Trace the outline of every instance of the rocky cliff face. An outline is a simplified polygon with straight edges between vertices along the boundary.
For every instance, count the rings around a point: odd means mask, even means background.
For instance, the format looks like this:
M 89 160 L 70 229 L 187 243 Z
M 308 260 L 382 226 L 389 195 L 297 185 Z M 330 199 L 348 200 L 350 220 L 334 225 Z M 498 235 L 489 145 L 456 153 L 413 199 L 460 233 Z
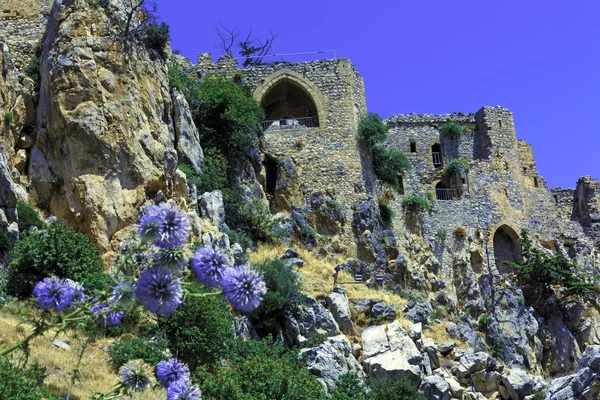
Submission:
M 178 160 L 173 119 L 173 103 L 169 89 L 166 64 L 160 60 L 153 59 L 141 45 L 121 41 L 117 29 L 123 21 L 123 10 L 120 2 L 113 2 L 107 9 L 79 0 L 65 0 L 55 2 L 48 24 L 42 57 L 40 98 L 37 113 L 37 137 L 31 153 L 30 172 L 32 196 L 42 208 L 47 209 L 59 218 L 75 224 L 97 242 L 101 248 L 106 249 L 113 235 L 133 221 L 136 211 L 149 195 L 172 190 Z M 177 113 L 179 120 L 187 120 Z

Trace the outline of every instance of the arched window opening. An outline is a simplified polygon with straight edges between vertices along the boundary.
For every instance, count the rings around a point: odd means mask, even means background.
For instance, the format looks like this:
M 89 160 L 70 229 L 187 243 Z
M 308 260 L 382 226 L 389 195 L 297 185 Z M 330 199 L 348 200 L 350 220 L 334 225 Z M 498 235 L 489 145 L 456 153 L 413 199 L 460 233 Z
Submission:
M 506 225 L 499 227 L 494 234 L 493 241 L 494 254 L 496 265 L 496 267 L 500 273 L 508 273 L 514 269 L 507 265 L 505 261 L 515 262 L 518 263 L 522 261 L 521 247 L 519 243 L 519 239 L 517 234 L 513 229 Z
M 436 198 L 438 200 L 453 200 L 456 194 L 456 190 L 448 187 L 444 182 L 441 181 L 436 184 L 435 188 Z
M 443 165 L 442 152 L 442 148 L 441 144 L 437 143 L 435 143 L 431 148 L 432 152 L 432 156 L 433 164 L 435 168 L 441 168 Z
M 299 129 L 319 127 L 318 112 L 316 104 L 310 94 L 299 84 L 289 79 L 283 79 L 270 88 L 261 100 L 261 105 L 265 113 L 265 121 L 262 121 L 262 127 L 266 130 Z
M 398 178 L 398 191 L 400 195 L 404 195 L 404 187 L 403 176 L 399 175 Z

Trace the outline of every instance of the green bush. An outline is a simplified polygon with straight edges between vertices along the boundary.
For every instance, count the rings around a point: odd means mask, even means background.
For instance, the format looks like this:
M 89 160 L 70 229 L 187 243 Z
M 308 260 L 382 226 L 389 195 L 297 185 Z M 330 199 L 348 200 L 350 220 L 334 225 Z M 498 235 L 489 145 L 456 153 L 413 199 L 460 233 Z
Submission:
M 482 330 L 486 330 L 489 322 L 490 315 L 486 313 L 485 313 L 481 315 L 478 321 L 479 326 Z
M 10 125 L 16 121 L 16 118 L 14 114 L 10 112 L 6 112 L 4 115 L 4 121 L 5 123 Z
M 172 61 L 168 63 L 168 76 L 170 87 L 176 88 L 186 96 L 186 100 L 190 103 L 193 98 L 196 87 L 199 81 L 185 72 L 177 62 Z
M 425 396 L 421 395 L 411 382 L 405 378 L 394 381 L 390 380 L 376 381 L 372 383 L 372 387 L 370 395 L 370 400 L 426 400 Z
M 203 79 L 188 92 L 192 100 L 190 104 L 195 123 L 200 133 L 202 148 L 210 148 L 219 149 L 228 161 L 230 166 L 235 165 L 240 156 L 247 156 L 251 148 L 257 144 L 257 139 L 262 132 L 259 122 L 265 117 L 261 106 L 253 97 L 249 88 L 242 88 L 232 81 L 220 76 L 210 76 Z
M 420 196 L 414 194 L 410 194 L 405 196 L 402 200 L 402 204 L 408 211 L 415 212 L 420 212 L 424 210 L 430 210 L 431 206 L 430 202 L 426 199 Z
M 386 225 L 390 226 L 392 225 L 395 214 L 391 207 L 388 205 L 381 203 L 379 203 L 379 208 L 380 214 L 382 218 Z
M 258 240 L 269 242 L 274 238 L 274 229 L 276 222 L 271 214 L 269 206 L 258 198 L 246 204 L 242 209 L 242 218 L 247 230 L 251 233 L 252 237 Z
M 398 178 L 401 175 L 411 168 L 411 163 L 402 152 L 397 150 L 388 148 L 384 146 L 376 146 L 373 150 L 374 165 L 377 178 L 391 185 L 399 191 L 400 189 L 400 184 Z
M 228 309 L 227 303 L 223 296 L 218 296 L 194 297 L 188 297 L 184 303 L 172 314 L 161 316 L 158 321 L 158 330 L 163 333 L 169 342 L 171 351 L 187 363 L 193 369 L 200 363 L 212 363 L 227 355 L 233 336 L 232 330 L 233 318 Z M 206 288 L 198 284 L 193 286 L 189 292 L 200 293 L 206 292 Z
M 437 230 L 435 235 L 436 237 L 439 241 L 444 242 L 447 238 L 447 231 L 444 229 L 441 228 Z
M 459 124 L 452 122 L 447 122 L 439 129 L 440 133 L 441 133 L 453 139 L 457 139 L 461 137 L 463 133 L 463 128 Z
M 600 290 L 592 282 L 588 282 L 579 270 L 578 266 L 560 254 L 551 256 L 534 247 L 527 230 L 523 229 L 519 240 L 521 245 L 524 262 L 518 263 L 507 261 L 503 261 L 508 265 L 516 269 L 521 276 L 528 282 L 536 286 L 542 286 L 548 288 L 554 285 L 558 285 L 565 289 L 565 296 L 584 296 L 592 294 Z
M 370 400 L 368 386 L 354 373 L 348 372 L 339 376 L 335 387 L 331 392 L 331 400 Z
M 449 177 L 456 175 L 461 176 L 469 172 L 470 167 L 469 164 L 469 160 L 466 158 L 459 159 L 455 159 L 450 161 L 445 167 L 443 173 L 444 176 Z
M 358 128 L 358 137 L 365 143 L 371 145 L 375 145 L 386 141 L 387 137 L 387 130 L 385 125 L 377 113 L 369 113 L 360 117 Z
M 35 47 L 34 55 L 28 64 L 24 68 L 25 74 L 31 78 L 36 82 L 39 82 L 41 78 L 40 71 L 41 58 L 43 49 L 41 41 Z
M 41 229 L 45 228 L 45 223 L 41 220 L 39 212 L 30 204 L 22 201 L 17 201 L 18 227 L 20 232 L 26 232 L 31 226 Z
M 169 26 L 163 22 L 161 23 L 151 22 L 144 25 L 142 29 L 142 40 L 146 48 L 147 49 L 156 51 L 164 60 L 166 57 L 165 48 L 170 41 Z
M 216 400 L 245 400 L 249 399 L 264 400 L 325 400 L 322 386 L 312 374 L 298 362 L 298 350 L 286 350 L 281 342 L 270 342 L 267 338 L 260 341 L 237 341 L 232 355 L 226 362 L 215 365 L 211 369 L 203 368 L 193 377 L 199 381 L 204 398 Z
M 104 264 L 97 249 L 87 236 L 76 232 L 62 224 L 54 224 L 49 227 L 47 232 L 43 231 L 32 232 L 24 235 L 17 241 L 11 253 L 13 259 L 9 265 L 9 290 L 10 294 L 21 297 L 30 296 L 34 285 L 43 278 L 54 275 L 64 278 L 69 278 L 82 283 L 88 289 L 103 289 L 110 279 L 104 272 Z
M 61 397 L 50 392 L 43 384 L 46 374 L 45 369 L 36 364 L 24 368 L 20 368 L 14 365 L 7 358 L 0 358 L 0 399 L 29 400 L 60 400 Z
M 264 331 L 267 333 L 273 333 L 281 321 L 286 310 L 292 310 L 296 309 L 303 299 L 301 292 L 302 285 L 300 277 L 294 267 L 279 259 L 271 259 L 253 266 L 262 273 L 267 287 L 267 293 L 263 296 L 263 300 L 259 308 L 252 313 L 251 317 L 255 324 L 256 328 Z
M 145 338 L 135 337 L 132 338 L 122 339 L 112 345 L 109 350 L 110 363 L 115 370 L 119 370 L 119 368 L 131 360 L 141 359 L 151 365 L 156 365 L 161 361 L 167 359 L 167 342 L 163 340 L 152 341 Z

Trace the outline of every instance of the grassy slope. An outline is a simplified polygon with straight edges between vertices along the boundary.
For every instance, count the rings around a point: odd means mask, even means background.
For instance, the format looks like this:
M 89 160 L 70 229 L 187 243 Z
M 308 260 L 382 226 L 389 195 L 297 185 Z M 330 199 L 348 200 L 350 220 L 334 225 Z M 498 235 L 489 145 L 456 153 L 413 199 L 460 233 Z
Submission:
M 68 391 L 72 371 L 77 362 L 79 341 L 62 333 L 58 338 L 64 341 L 69 341 L 72 350 L 66 351 L 52 345 L 53 335 L 49 334 L 33 340 L 30 347 L 31 351 L 29 363 L 38 363 L 46 368 L 48 376 L 45 381 L 52 391 L 59 393 Z M 108 354 L 106 350 L 115 339 L 111 338 L 104 338 L 96 341 L 88 346 L 82 360 L 81 369 L 83 375 L 80 382 L 76 382 L 73 391 L 76 398 L 87 399 L 96 391 L 107 393 L 111 391 L 118 382 L 118 376 L 111 368 L 108 362 Z M 28 325 L 23 323 L 25 315 L 18 315 L 28 313 L 26 308 L 22 305 L 14 303 L 0 310 L 0 346 L 6 348 L 25 338 L 30 329 Z M 132 398 L 139 400 L 161 399 L 166 397 L 163 390 L 136 395 Z

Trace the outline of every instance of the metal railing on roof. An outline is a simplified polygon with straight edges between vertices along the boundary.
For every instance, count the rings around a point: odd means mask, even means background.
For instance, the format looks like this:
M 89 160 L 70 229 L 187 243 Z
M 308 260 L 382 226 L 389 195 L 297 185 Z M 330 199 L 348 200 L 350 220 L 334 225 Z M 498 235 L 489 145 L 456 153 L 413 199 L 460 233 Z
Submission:
M 319 127 L 318 118 L 316 117 L 294 117 L 292 118 L 284 118 L 276 120 L 267 120 L 261 121 L 261 126 L 264 131 L 289 130 L 296 129 L 316 128 Z

